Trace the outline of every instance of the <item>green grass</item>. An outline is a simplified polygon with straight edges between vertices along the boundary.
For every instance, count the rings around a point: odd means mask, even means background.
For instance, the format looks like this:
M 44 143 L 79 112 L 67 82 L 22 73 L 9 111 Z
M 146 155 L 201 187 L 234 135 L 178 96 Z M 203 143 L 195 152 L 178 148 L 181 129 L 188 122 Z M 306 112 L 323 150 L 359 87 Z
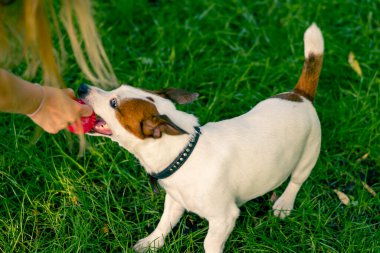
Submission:
M 235 116 L 244 113 L 264 98 L 293 88 L 301 72 L 303 61 L 303 33 L 310 23 L 316 21 L 324 33 L 326 52 L 315 104 L 322 124 L 323 138 L 320 159 L 298 196 L 292 215 L 284 220 L 277 219 L 271 212 L 270 193 L 241 207 L 241 215 L 225 247 L 226 252 L 380 252 L 380 199 L 371 195 L 360 183 L 364 181 L 380 194 L 380 109 L 379 104 L 380 82 L 380 2 L 368 0 L 356 1 L 321 0 L 303 1 L 164 1 L 114 1 L 95 2 L 96 17 L 104 43 L 120 82 L 150 89 L 173 86 L 200 92 L 200 99 L 196 102 L 179 108 L 198 116 L 202 124 Z M 33 145 L 34 124 L 22 115 L 0 114 L 0 252 L 132 252 L 132 245 L 155 228 L 162 212 L 164 192 L 154 197 L 145 173 L 133 156 L 109 140 L 101 138 L 87 138 L 89 147 L 83 158 L 77 158 L 78 141 L 73 135 L 60 133 L 56 135 L 45 134 Z M 169 236 L 161 252 L 202 252 L 208 222 L 188 212 Z M 84 80 L 73 61 L 69 61 L 65 74 L 67 85 L 75 89 Z M 354 52 L 363 70 L 363 78 L 359 77 L 350 67 L 347 60 L 350 51 Z M 333 189 L 345 192 L 351 199 L 351 206 L 341 204 Z M 275 191 L 281 195 L 284 185 Z M 360 160 L 366 153 L 368 158 Z

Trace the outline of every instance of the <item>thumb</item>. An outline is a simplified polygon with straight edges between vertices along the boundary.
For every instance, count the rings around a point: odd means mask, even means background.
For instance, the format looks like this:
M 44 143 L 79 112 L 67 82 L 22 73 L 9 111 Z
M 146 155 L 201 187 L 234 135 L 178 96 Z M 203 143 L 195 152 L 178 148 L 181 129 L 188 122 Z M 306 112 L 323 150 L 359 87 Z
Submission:
M 72 89 L 68 88 L 63 91 L 71 98 L 74 99 L 75 97 L 75 93 Z
M 93 110 L 90 106 L 86 105 L 83 104 L 83 106 L 81 103 L 79 112 L 81 116 L 86 117 L 90 116 L 93 112 Z

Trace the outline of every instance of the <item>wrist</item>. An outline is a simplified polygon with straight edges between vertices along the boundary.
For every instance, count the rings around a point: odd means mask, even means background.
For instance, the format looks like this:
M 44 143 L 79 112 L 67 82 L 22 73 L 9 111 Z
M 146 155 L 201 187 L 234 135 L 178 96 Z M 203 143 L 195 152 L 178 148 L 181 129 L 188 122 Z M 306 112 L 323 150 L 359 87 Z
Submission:
M 31 118 L 38 114 L 41 110 L 45 103 L 46 97 L 46 90 L 41 86 L 37 84 L 34 86 L 38 87 L 39 91 L 39 94 L 35 93 L 36 94 L 33 100 L 34 100 L 31 105 L 31 107 L 29 111 L 26 115 Z

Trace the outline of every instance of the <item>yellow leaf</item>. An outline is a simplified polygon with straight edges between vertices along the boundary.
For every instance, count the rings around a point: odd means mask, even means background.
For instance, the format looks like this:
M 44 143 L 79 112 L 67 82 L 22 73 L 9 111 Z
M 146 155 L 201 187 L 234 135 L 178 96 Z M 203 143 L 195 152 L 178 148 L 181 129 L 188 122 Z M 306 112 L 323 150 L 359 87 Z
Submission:
M 74 205 L 78 205 L 78 200 L 76 196 L 73 196 L 71 199 L 71 200 Z
M 341 202 L 342 203 L 347 206 L 350 204 L 350 200 L 348 196 L 344 193 L 338 190 L 334 189 L 334 191 L 337 195 Z
M 369 185 L 362 181 L 362 184 L 366 190 L 370 193 L 371 193 L 375 198 L 377 194 L 376 193 Z
M 359 63 L 355 58 L 355 56 L 353 52 L 350 52 L 348 58 L 348 62 L 353 70 L 361 77 L 363 76 L 362 73 L 362 71 L 360 67 Z
M 102 231 L 104 234 L 108 234 L 109 232 L 109 227 L 107 223 L 105 223 L 102 229 Z
M 356 160 L 356 162 L 360 162 L 367 159 L 369 155 L 369 153 L 364 154 L 362 157 L 361 157 Z

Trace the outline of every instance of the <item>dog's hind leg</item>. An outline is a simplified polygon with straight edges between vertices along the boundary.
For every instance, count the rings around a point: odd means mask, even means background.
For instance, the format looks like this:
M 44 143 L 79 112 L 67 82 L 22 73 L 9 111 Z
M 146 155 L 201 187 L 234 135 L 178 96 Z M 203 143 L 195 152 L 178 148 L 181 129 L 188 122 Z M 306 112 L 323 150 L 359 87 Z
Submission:
M 276 216 L 282 218 L 280 219 L 284 218 L 289 215 L 294 206 L 294 202 L 297 194 L 301 186 L 301 185 L 294 183 L 291 180 L 284 192 L 281 196 L 275 203 L 273 206 L 274 214 Z
M 276 202 L 273 206 L 274 215 L 281 218 L 284 218 L 289 215 L 294 206 L 294 203 L 296 196 L 305 180 L 307 179 L 311 172 L 317 161 L 320 149 L 320 135 L 315 138 L 310 139 L 307 143 L 306 148 L 301 159 L 291 175 L 290 181 L 284 192 Z
M 138 252 L 145 252 L 150 249 L 155 250 L 153 249 L 158 249 L 162 247 L 164 243 L 164 240 L 167 235 L 178 222 L 182 216 L 184 212 L 184 208 L 173 199 L 170 195 L 166 194 L 165 199 L 164 211 L 157 227 L 149 236 L 138 241 L 134 248 Z
M 303 182 L 307 179 L 317 160 L 320 151 L 321 135 L 320 124 L 316 113 L 313 117 L 311 114 L 310 120 L 312 124 L 311 129 L 310 136 L 307 140 L 303 154 L 295 169 L 293 170 L 289 184 L 284 192 L 281 196 L 275 203 L 273 207 L 275 215 L 281 218 L 288 216 L 293 208 L 296 196 Z M 324 43 L 322 33 L 314 23 L 306 31 L 304 35 L 304 47 L 305 59 L 303 69 L 299 80 L 294 90 L 295 93 L 301 95 L 311 101 L 313 101 L 317 86 L 322 65 L 324 48 Z
M 240 211 L 236 205 L 231 203 L 231 205 L 223 210 L 218 210 L 215 216 L 210 217 L 206 217 L 209 222 L 209 227 L 207 235 L 205 239 L 204 245 L 205 249 L 205 253 L 222 253 L 223 251 L 224 245 L 235 225 L 235 222 L 239 215 Z

